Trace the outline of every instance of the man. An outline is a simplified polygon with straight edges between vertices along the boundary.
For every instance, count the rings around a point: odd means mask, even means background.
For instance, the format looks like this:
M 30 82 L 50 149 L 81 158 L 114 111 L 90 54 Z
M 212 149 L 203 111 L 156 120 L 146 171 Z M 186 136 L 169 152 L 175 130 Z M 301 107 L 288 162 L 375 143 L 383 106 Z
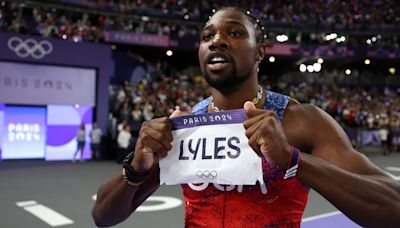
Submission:
M 310 105 L 303 105 L 292 99 L 269 91 L 264 92 L 258 85 L 257 74 L 259 65 L 264 56 L 264 48 L 262 44 L 262 31 L 254 18 L 242 11 L 235 8 L 224 8 L 213 15 L 202 30 L 199 51 L 199 58 L 201 69 L 206 80 L 212 87 L 212 97 L 205 100 L 194 108 L 194 113 L 200 113 L 245 108 L 248 118 L 244 123 L 250 146 L 263 160 L 263 169 L 267 192 L 256 186 L 246 186 L 240 191 L 224 189 L 220 190 L 211 185 L 202 191 L 197 191 L 194 186 L 183 185 L 186 212 L 185 223 L 187 227 L 299 227 L 307 199 L 308 188 L 313 188 L 354 221 L 364 226 L 394 227 L 400 224 L 400 184 L 371 163 L 360 153 L 353 149 L 345 133 L 331 117 L 320 109 Z M 108 226 L 116 224 L 124 220 L 159 187 L 159 172 L 158 159 L 166 156 L 171 147 L 172 137 L 170 120 L 165 117 L 152 120 L 144 124 L 141 128 L 135 150 L 135 156 L 130 165 L 133 170 L 129 175 L 120 173 L 100 188 L 95 206 L 92 211 L 93 218 L 98 226 Z M 293 177 L 296 171 L 292 169 L 288 176 L 288 164 L 293 161 L 297 147 L 301 152 L 299 158 L 294 160 L 298 165 L 297 176 Z M 182 115 L 178 110 L 172 116 Z
M 97 160 L 102 158 L 101 157 L 100 152 L 100 148 L 102 133 L 101 129 L 97 127 L 97 122 L 93 122 L 92 129 L 90 132 L 91 148 L 92 154 L 92 158 Z
M 121 131 L 118 133 L 117 140 L 119 150 L 116 156 L 117 162 L 118 163 L 122 163 L 123 158 L 129 153 L 129 149 L 131 144 L 132 135 L 131 137 L 131 129 L 129 124 L 127 122 L 123 127 Z

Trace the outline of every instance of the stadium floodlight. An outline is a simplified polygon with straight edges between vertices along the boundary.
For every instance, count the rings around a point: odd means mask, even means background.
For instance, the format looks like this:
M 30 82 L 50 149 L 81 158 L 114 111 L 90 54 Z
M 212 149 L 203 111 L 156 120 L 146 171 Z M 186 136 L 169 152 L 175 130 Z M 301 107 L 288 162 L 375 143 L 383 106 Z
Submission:
M 389 68 L 389 72 L 393 75 L 396 73 L 396 69 L 392 67 L 393 68 Z
M 284 34 L 280 34 L 282 35 L 278 35 L 276 36 L 276 40 L 279 42 L 286 42 L 288 40 L 288 36 Z
M 319 63 L 314 63 L 313 66 L 314 71 L 316 72 L 320 72 L 322 67 L 323 66 Z
M 300 72 L 304 72 L 303 73 L 307 70 L 307 68 L 305 64 L 301 64 L 299 67 Z
M 345 72 L 346 75 L 350 75 L 351 74 L 351 70 L 350 69 L 346 69 Z
M 331 33 L 331 34 L 325 36 L 325 39 L 328 41 L 332 40 L 337 38 L 339 36 L 335 33 Z
M 318 58 L 317 62 L 320 64 L 321 64 L 325 61 L 321 58 Z
M 172 50 L 167 50 L 166 53 L 167 56 L 172 56 L 173 54 Z
M 187 20 L 189 19 L 189 15 L 187 13 L 185 16 L 184 14 L 184 19 Z
M 311 73 L 314 72 L 314 68 L 313 65 L 307 65 L 307 71 Z
M 377 38 L 376 37 L 372 37 L 371 40 L 372 42 L 376 42 L 377 40 Z
M 368 65 L 372 62 L 368 59 L 365 59 L 364 63 L 366 64 L 364 65 Z
M 275 63 L 275 57 L 274 56 L 270 56 L 269 58 L 269 62 L 273 63 L 274 61 Z

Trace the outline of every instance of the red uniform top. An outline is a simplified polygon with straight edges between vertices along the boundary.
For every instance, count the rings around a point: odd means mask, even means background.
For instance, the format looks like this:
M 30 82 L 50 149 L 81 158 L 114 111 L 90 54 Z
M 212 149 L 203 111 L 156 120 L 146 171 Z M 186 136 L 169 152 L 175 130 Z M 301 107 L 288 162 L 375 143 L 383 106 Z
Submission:
M 305 208 L 308 196 L 308 189 L 303 186 L 295 177 L 284 180 L 284 171 L 278 167 L 263 160 L 262 164 L 264 184 L 257 183 L 255 186 L 222 186 L 217 184 L 207 183 L 200 185 L 182 185 L 185 203 L 185 227 L 210 227 L 214 228 L 231 227 L 244 227 L 248 228 L 255 227 L 300 227 L 303 212 Z M 274 106 L 272 107 L 263 107 L 266 109 L 274 110 L 281 119 L 289 97 L 267 91 L 266 104 Z M 206 99 L 200 106 L 194 113 L 199 113 L 204 112 L 204 107 L 208 104 Z

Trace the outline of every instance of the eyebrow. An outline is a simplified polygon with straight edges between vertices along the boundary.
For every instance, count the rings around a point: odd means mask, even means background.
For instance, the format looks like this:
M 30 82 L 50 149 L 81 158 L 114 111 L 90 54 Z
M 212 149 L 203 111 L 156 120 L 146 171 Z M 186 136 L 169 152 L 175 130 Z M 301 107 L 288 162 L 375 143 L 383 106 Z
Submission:
M 246 29 L 245 25 L 239 21 L 234 19 L 227 19 L 229 20 L 225 20 L 226 25 L 227 24 L 230 24 L 239 25 L 239 26 L 244 28 L 245 29 Z M 201 32 L 202 31 L 209 29 L 209 28 L 215 26 L 212 24 L 208 24 L 210 25 L 206 25 L 202 28 Z

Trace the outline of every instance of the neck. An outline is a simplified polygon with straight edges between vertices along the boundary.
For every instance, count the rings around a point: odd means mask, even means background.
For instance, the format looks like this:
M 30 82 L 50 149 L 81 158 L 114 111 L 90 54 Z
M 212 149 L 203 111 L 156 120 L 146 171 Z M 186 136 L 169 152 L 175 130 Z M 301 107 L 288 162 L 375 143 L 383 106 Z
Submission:
M 213 98 L 214 104 L 220 110 L 243 109 L 243 104 L 247 101 L 252 101 L 256 97 L 259 90 L 258 83 L 257 81 L 250 81 L 242 84 L 236 87 L 229 88 L 224 90 L 218 90 L 212 87 L 211 93 Z M 257 102 L 256 107 L 261 108 L 264 103 L 263 96 L 264 98 L 264 92 L 261 99 Z M 208 111 L 213 111 L 212 109 Z

